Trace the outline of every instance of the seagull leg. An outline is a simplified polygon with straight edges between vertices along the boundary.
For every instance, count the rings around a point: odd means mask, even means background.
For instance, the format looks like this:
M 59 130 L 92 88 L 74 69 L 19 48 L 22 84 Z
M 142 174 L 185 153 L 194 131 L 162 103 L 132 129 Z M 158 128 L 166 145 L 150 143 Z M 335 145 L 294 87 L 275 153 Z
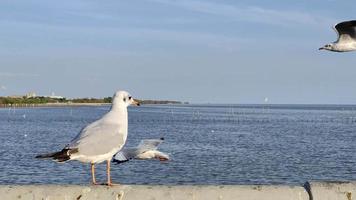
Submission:
M 112 186 L 113 185 L 111 181 L 110 170 L 110 162 L 112 161 L 108 160 L 107 161 L 107 184 L 108 186 Z
M 95 168 L 94 163 L 91 163 L 91 168 L 92 182 L 93 185 L 97 185 L 95 177 Z
M 107 160 L 107 185 L 110 186 L 118 185 L 119 184 L 114 184 L 111 182 L 110 167 L 111 160 Z

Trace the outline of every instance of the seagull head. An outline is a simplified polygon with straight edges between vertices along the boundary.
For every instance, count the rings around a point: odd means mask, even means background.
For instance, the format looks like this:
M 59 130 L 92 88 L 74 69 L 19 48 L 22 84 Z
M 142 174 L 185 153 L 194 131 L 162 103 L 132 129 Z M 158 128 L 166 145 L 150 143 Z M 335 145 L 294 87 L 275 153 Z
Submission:
M 330 43 L 331 44 L 327 44 L 320 48 L 318 49 L 321 50 L 327 50 L 331 51 L 334 50 L 334 44 Z
M 134 99 L 128 92 L 124 91 L 118 91 L 114 94 L 112 102 L 114 106 L 115 105 L 122 105 L 126 106 L 126 107 L 130 105 L 134 105 L 138 106 L 141 104 L 136 100 L 134 100 Z

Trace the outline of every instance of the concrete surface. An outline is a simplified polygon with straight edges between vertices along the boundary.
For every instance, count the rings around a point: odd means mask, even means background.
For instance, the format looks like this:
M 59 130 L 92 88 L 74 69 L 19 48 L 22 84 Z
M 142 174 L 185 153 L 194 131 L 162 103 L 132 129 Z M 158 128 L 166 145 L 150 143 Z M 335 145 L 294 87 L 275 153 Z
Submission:
M 310 182 L 309 184 L 310 186 L 312 197 L 310 200 L 356 200 L 356 182 Z
M 157 185 L 153 186 L 143 185 L 121 185 L 112 187 L 102 186 L 59 185 L 0 185 L 0 200 L 96 200 L 100 199 L 109 200 L 356 200 L 356 182 L 305 182 L 304 187 L 300 186 L 266 185 L 257 186 L 251 185 L 246 185 L 196 186 L 161 186 Z
M 100 199 L 107 200 L 309 200 L 309 195 L 303 187 L 283 186 L 227 186 L 155 186 L 133 185 L 123 185 L 111 187 L 103 186 L 89 186 L 67 185 L 2 185 L 0 188 L 0 199 L 3 200 L 96 200 Z

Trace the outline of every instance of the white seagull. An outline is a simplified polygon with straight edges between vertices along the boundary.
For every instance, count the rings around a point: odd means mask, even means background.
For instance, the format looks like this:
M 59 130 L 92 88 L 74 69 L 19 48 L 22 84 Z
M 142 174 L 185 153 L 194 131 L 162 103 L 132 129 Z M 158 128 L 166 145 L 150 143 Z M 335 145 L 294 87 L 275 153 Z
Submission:
M 133 148 L 125 148 L 123 149 L 114 156 L 113 161 L 120 164 L 121 163 L 128 161 L 132 159 L 139 159 L 144 160 L 153 159 L 157 159 L 161 161 L 166 161 L 170 159 L 168 155 L 164 153 L 157 150 L 159 144 L 163 143 L 164 138 L 159 138 L 161 139 L 150 139 L 142 140 L 138 146 Z
M 327 50 L 337 52 L 343 52 L 352 51 L 356 50 L 356 20 L 351 20 L 353 21 L 346 21 L 339 23 L 334 26 L 334 30 L 337 32 L 338 36 L 338 40 L 332 43 L 326 45 L 318 49 L 321 50 Z
M 70 144 L 66 145 L 62 151 L 36 156 L 36 158 L 50 158 L 58 162 L 63 162 L 71 160 L 77 160 L 86 163 L 90 163 L 91 167 L 92 183 L 96 185 L 95 174 L 95 164 L 107 161 L 107 185 L 111 186 L 112 184 L 110 176 L 110 163 L 112 158 L 124 145 L 127 139 L 128 127 L 128 120 L 127 107 L 132 104 L 136 106 L 140 104 L 132 98 L 127 91 L 119 91 L 114 94 L 110 111 L 101 118 L 88 125 L 72 140 Z

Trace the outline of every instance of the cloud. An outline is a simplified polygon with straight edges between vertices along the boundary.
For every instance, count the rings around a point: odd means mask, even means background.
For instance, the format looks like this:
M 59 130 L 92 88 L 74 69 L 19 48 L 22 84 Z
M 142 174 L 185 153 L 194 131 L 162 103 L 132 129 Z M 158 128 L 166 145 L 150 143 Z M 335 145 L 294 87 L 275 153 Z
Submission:
M 0 85 L 0 90 L 6 90 L 8 88 L 4 85 Z
M 24 73 L 12 73 L 4 72 L 0 72 L 0 77 L 14 78 L 21 77 L 36 77 L 40 76 L 38 74 Z
M 281 25 L 287 25 L 292 26 L 296 24 L 307 25 L 331 24 L 336 21 L 324 16 L 312 15 L 308 13 L 299 11 L 291 10 L 276 10 L 253 6 L 239 6 L 227 4 L 210 2 L 205 1 L 183 0 L 176 1 L 172 0 L 149 0 L 151 1 L 164 4 L 180 7 L 189 10 L 201 13 L 215 15 L 223 17 L 227 17 L 232 20 L 236 20 L 243 21 L 263 23 Z
M 122 28 L 120 27 L 103 27 L 99 29 L 91 27 L 78 27 L 56 26 L 49 25 L 44 27 L 37 23 L 17 22 L 12 22 L 15 24 L 28 27 L 28 29 L 34 29 L 41 28 L 47 32 L 61 32 L 63 36 L 70 35 L 74 38 L 79 38 L 76 44 L 76 48 L 81 47 L 79 48 L 85 47 L 84 51 L 90 49 L 90 45 L 87 47 L 87 42 L 80 42 L 83 32 L 92 34 L 87 37 L 113 38 L 126 38 L 126 40 L 142 40 L 168 42 L 172 44 L 196 46 L 202 46 L 223 49 L 230 51 L 230 50 L 235 49 L 242 44 L 251 42 L 253 39 L 245 37 L 240 37 L 224 35 L 216 33 L 212 33 L 201 31 L 179 30 L 168 30 L 163 28 L 127 27 Z M 3 73 L 0 72 L 0 77 L 30 76 L 39 76 L 36 74 L 25 74 Z M 126 52 L 120 52 L 126 55 L 138 53 L 136 50 L 129 51 L 125 49 Z M 140 54 L 149 52 L 140 50 Z M 55 49 L 58 50 L 61 48 L 57 45 Z M 104 45 L 104 48 L 110 48 L 110 46 Z M 103 41 L 104 44 L 107 41 Z M 148 47 L 152 49 L 152 46 Z M 141 49 L 145 47 L 140 47 Z

